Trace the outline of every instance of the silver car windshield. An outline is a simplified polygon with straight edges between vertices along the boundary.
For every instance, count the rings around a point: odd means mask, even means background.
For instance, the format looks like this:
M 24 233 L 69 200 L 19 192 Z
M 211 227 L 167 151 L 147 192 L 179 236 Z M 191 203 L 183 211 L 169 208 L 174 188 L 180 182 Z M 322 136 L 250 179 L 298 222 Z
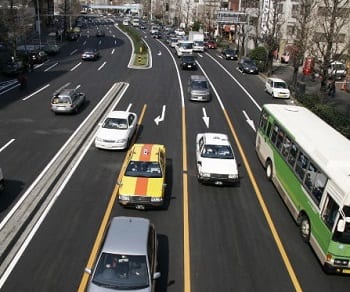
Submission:
M 146 256 L 139 256 L 123 255 L 107 253 L 102 253 L 95 270 L 92 280 L 93 283 L 99 286 L 114 289 L 126 290 L 141 289 L 147 288 L 149 285 L 149 277 Z
M 209 89 L 208 88 L 208 83 L 205 81 L 193 81 L 192 85 L 192 89 L 197 90 Z

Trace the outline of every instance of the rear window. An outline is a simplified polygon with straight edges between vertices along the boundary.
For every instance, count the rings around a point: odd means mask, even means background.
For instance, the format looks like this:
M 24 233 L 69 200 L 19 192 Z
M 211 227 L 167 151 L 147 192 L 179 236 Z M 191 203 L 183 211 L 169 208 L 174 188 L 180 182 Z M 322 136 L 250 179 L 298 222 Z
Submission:
M 71 104 L 71 100 L 69 96 L 55 96 L 54 98 L 53 96 L 52 103 L 55 104 L 61 104 L 59 103 Z

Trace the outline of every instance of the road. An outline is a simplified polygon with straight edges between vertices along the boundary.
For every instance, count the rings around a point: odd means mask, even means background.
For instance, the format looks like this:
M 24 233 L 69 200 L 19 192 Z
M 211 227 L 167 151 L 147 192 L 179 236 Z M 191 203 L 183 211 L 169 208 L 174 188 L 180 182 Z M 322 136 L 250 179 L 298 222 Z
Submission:
M 164 41 L 151 38 L 146 30 L 142 32 L 152 52 L 152 68 L 139 70 L 127 68 L 132 48 L 128 38 L 111 23 L 92 23 L 77 41 L 68 43 L 58 57 L 54 57 L 31 73 L 27 89 L 13 88 L 0 96 L 0 162 L 7 180 L 6 189 L 0 196 L 1 220 L 6 217 L 67 141 L 96 107 L 114 83 L 126 83 L 128 88 L 116 100 L 115 108 L 123 110 L 129 107 L 139 115 L 144 113 L 136 138 L 137 143 L 163 143 L 167 150 L 166 204 L 164 209 L 143 211 L 126 209 L 110 201 L 126 151 L 103 151 L 95 149 L 91 141 L 86 141 L 86 148 L 77 161 L 38 222 L 32 229 L 16 256 L 0 279 L 0 291 L 77 291 L 86 274 L 84 270 L 94 252 L 93 247 L 105 216 L 140 216 L 150 218 L 157 228 L 159 245 L 158 259 L 161 277 L 157 282 L 156 291 L 293 291 L 297 290 L 314 291 L 346 290 L 350 282 L 349 278 L 325 274 L 309 246 L 300 239 L 299 230 L 272 184 L 268 181 L 255 153 L 255 129 L 263 103 L 281 103 L 285 101 L 273 100 L 263 90 L 263 81 L 260 76 L 240 74 L 235 62 L 223 60 L 214 50 L 196 56 L 200 68 L 196 73 L 179 69 L 179 61 Z M 194 143 L 196 134 L 205 131 L 228 133 L 240 165 L 241 182 L 238 187 L 222 187 L 200 185 L 196 178 Z M 49 111 L 49 100 L 54 91 L 66 85 L 78 88 L 87 94 L 87 105 L 76 115 L 56 115 Z M 190 74 L 206 74 L 216 95 L 210 103 L 189 102 L 186 97 L 187 81 Z M 100 47 L 102 58 L 95 62 L 80 62 L 80 52 L 88 46 Z M 107 37 L 95 38 L 96 27 L 104 25 Z M 157 125 L 154 119 L 162 113 L 165 105 L 164 120 Z M 209 129 L 203 121 L 204 114 L 209 118 Z M 97 128 L 98 120 L 92 125 Z

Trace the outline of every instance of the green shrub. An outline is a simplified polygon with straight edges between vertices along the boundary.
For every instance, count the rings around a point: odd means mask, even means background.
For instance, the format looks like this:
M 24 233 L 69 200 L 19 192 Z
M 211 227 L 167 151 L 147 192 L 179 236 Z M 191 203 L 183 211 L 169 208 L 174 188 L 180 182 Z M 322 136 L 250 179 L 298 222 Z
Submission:
M 256 65 L 257 65 L 260 72 L 265 72 L 266 70 L 267 57 L 267 52 L 265 48 L 263 47 L 258 47 L 252 50 L 251 50 L 248 56 L 249 57 L 254 60 L 255 60 Z

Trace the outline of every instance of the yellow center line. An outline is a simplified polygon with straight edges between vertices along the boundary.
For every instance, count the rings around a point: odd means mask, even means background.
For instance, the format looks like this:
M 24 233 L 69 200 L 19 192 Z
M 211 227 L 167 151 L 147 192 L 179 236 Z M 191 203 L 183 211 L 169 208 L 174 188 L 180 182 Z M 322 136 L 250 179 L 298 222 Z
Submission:
M 116 183 L 112 194 L 109 201 L 104 215 L 101 223 L 91 252 L 87 264 L 85 268 L 92 271 L 93 266 L 96 260 L 98 253 L 100 247 L 111 215 L 114 204 L 116 200 L 119 188 L 119 185 Z M 90 275 L 86 270 L 85 270 L 79 285 L 78 292 L 85 292 L 86 288 Z M 142 121 L 147 107 L 148 106 L 144 105 L 138 122 L 138 128 Z M 117 182 L 121 180 L 121 177 L 124 171 L 120 171 L 119 176 L 118 174 Z M 121 170 L 122 170 L 126 167 L 125 162 L 125 158 Z M 127 153 L 126 155 L 128 155 L 128 151 Z
M 302 291 L 302 289 L 291 264 L 278 233 L 276 229 L 272 219 L 265 202 L 264 201 L 262 194 L 258 186 L 255 178 L 250 167 L 247 159 L 239 140 L 235 130 L 228 115 L 226 110 L 223 109 L 225 117 L 230 128 L 232 135 L 233 135 L 248 174 L 250 180 L 257 197 L 272 234 L 279 251 L 286 267 L 292 282 L 296 291 Z

